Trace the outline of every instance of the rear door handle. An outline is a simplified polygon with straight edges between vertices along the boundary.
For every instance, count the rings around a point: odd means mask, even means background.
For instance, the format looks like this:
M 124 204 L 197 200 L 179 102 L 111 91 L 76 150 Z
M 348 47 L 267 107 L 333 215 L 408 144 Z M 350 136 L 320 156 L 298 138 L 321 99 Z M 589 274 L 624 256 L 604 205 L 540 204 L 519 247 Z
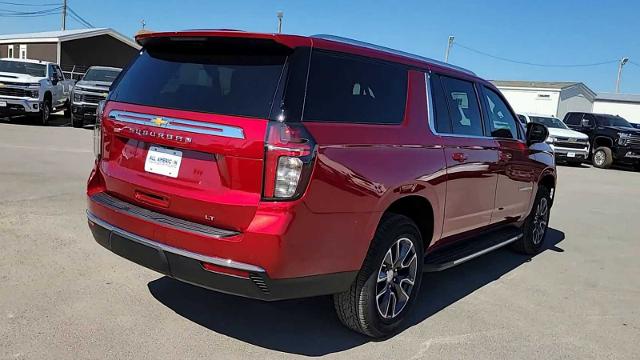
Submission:
M 467 156 L 465 154 L 460 152 L 457 152 L 452 154 L 452 159 L 455 161 L 459 162 L 463 162 L 467 160 Z

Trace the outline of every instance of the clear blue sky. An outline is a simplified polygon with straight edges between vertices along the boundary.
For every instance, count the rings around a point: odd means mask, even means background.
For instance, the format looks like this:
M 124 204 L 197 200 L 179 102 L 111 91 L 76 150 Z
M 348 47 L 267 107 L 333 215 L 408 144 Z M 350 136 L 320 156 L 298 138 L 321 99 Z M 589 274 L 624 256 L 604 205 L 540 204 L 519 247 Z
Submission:
M 515 0 L 473 1 L 469 0 L 429 1 L 270 1 L 156 0 L 152 1 L 132 0 L 69 0 L 69 4 L 77 13 L 97 27 L 111 27 L 130 37 L 140 28 L 140 20 L 144 18 L 150 30 L 170 30 L 196 28 L 230 28 L 261 32 L 276 31 L 276 11 L 284 10 L 283 32 L 304 35 L 327 33 L 350 37 L 442 60 L 448 35 L 452 34 L 460 44 L 502 57 L 541 64 L 586 64 L 615 60 L 627 55 L 638 65 L 626 64 L 623 75 L 622 92 L 640 94 L 640 1 L 552 0 L 529 1 Z M 469 68 L 487 79 L 518 80 L 583 81 L 595 91 L 610 92 L 614 91 L 617 63 L 575 68 L 539 67 L 504 62 L 474 53 L 460 47 L 453 47 L 450 62 Z M 0 17 L 0 33 L 13 33 L 54 30 L 60 28 L 60 15 L 31 18 L 14 18 Z M 6 0 L 10 2 L 40 4 L 63 2 L 62 0 Z M 47 8 L 18 7 L 0 3 L 0 10 L 22 10 Z M 68 28 L 81 28 L 80 23 L 70 19 Z

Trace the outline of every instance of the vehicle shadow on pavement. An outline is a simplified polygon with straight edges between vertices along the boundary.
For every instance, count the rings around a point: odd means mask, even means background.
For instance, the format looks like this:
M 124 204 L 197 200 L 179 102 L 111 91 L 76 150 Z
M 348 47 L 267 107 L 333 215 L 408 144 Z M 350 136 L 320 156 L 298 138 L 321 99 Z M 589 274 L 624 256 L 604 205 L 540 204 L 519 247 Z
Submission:
M 166 306 L 187 319 L 218 333 L 261 347 L 288 353 L 310 356 L 320 356 L 353 348 L 373 340 L 353 332 L 341 325 L 334 312 L 332 301 L 330 296 L 274 302 L 264 302 L 219 293 L 194 286 L 167 277 L 163 277 L 148 283 L 148 287 L 153 297 Z M 462 265 L 439 273 L 425 273 L 419 299 L 404 329 L 424 321 L 434 314 L 497 279 L 526 262 L 530 261 L 531 257 L 514 253 L 506 249 L 500 249 Z M 548 250 L 564 252 L 556 245 L 565 239 L 563 232 L 549 228 L 546 237 L 544 252 Z
M 0 123 L 5 123 L 18 125 L 33 126 L 43 126 L 39 123 L 39 119 L 22 116 L 7 118 L 0 117 Z M 71 125 L 70 118 L 64 116 L 62 113 L 58 114 L 51 114 L 48 125 L 46 126 L 55 127 L 62 127 Z

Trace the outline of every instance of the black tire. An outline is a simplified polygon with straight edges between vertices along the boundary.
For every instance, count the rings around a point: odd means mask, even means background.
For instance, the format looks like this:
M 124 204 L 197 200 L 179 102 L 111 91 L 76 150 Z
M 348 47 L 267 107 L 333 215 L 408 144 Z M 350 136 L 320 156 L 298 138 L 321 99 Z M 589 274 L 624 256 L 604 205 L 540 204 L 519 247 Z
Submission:
M 548 226 L 552 202 L 549 189 L 542 185 L 540 185 L 531 211 L 523 226 L 523 236 L 512 245 L 512 249 L 523 254 L 533 255 L 538 253 L 543 247 Z M 544 225 L 539 222 L 544 220 Z M 546 209 L 542 215 L 543 208 Z
M 69 118 L 72 117 L 71 106 L 71 105 L 69 100 L 68 99 L 64 106 L 64 116 L 65 118 Z
M 419 230 L 413 221 L 406 216 L 394 214 L 385 214 L 381 220 L 361 269 L 349 290 L 333 296 L 334 304 L 338 317 L 343 324 L 354 331 L 376 338 L 392 335 L 400 326 L 414 304 L 419 292 L 422 276 L 424 253 L 422 240 Z M 386 266 L 387 259 L 393 260 L 393 253 L 400 254 L 404 249 L 411 259 L 404 262 L 400 271 L 395 272 L 397 262 L 389 261 L 394 264 L 391 268 Z M 381 309 L 376 294 L 380 294 L 380 301 L 388 300 L 386 309 Z M 415 265 L 408 246 L 407 239 L 411 244 L 415 253 Z M 411 289 L 405 288 L 410 283 L 405 281 L 410 278 L 411 274 L 415 274 Z M 408 291 L 408 300 L 398 302 L 399 298 L 403 297 Z M 391 309 L 391 316 L 384 317 L 383 311 L 388 315 Z M 396 261 L 403 256 L 397 254 Z M 385 278 L 380 278 L 380 274 L 386 274 Z M 390 295 L 395 292 L 401 295 Z M 396 243 L 401 244 L 396 248 Z M 404 274 L 409 275 L 403 278 Z
M 49 124 L 52 108 L 51 101 L 49 98 L 45 98 L 45 100 L 43 101 L 39 115 L 39 117 L 41 125 L 46 126 Z
M 72 114 L 71 115 L 71 122 L 73 127 L 76 128 L 80 128 L 84 126 L 82 119 L 79 119 Z
M 592 159 L 593 166 L 599 168 L 606 169 L 610 168 L 613 162 L 613 157 L 611 149 L 607 147 L 600 147 L 595 150 L 593 154 Z

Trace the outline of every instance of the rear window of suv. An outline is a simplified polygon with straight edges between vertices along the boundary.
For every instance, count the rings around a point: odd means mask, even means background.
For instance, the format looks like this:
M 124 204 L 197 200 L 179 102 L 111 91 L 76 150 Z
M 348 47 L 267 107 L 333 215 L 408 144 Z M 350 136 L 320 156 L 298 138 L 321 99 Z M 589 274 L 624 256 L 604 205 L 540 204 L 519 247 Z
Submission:
M 150 48 L 143 51 L 127 70 L 113 89 L 110 100 L 135 104 L 201 112 L 261 118 L 265 118 L 269 116 L 287 56 L 278 54 L 262 54 L 258 51 L 253 52 L 230 53 L 222 48 L 213 48 L 205 46 L 190 48 Z
M 312 54 L 304 110 L 304 121 L 342 122 L 378 124 L 398 124 L 402 122 L 405 108 L 408 76 L 407 69 L 403 66 L 365 58 L 357 56 L 314 50 Z

